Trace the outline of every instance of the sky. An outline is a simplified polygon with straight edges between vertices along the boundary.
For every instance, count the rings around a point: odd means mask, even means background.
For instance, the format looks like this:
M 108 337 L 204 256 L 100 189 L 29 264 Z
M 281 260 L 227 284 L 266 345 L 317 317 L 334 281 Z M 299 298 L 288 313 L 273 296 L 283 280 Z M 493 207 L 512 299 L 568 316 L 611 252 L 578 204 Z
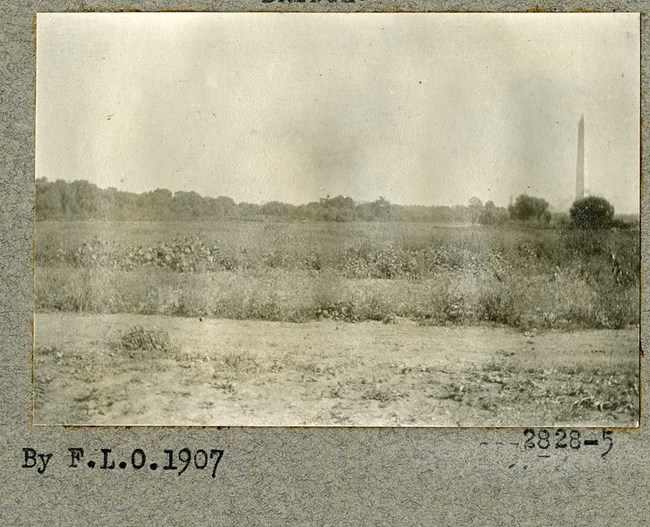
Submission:
M 638 213 L 640 186 L 640 43 L 638 14 L 456 14 L 122 13 L 118 14 L 38 14 L 37 23 L 36 176 L 70 181 L 83 178 L 100 186 L 136 192 L 165 188 L 258 203 L 276 200 L 298 204 L 337 194 L 368 202 L 382 196 L 397 204 L 445 205 L 464 204 L 473 196 L 502 205 L 521 193 L 543 197 L 556 209 L 568 209 L 575 196 L 578 121 L 585 116 L 586 193 L 606 197 L 620 213 Z

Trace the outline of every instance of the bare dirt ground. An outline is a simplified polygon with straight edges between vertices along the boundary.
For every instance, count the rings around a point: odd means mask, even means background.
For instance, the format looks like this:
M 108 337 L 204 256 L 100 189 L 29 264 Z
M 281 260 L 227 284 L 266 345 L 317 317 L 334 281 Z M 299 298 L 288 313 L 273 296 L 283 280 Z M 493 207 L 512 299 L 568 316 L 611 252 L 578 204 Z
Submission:
M 88 315 L 57 313 L 35 315 L 34 392 L 34 424 L 284 426 L 547 426 L 574 425 L 635 426 L 638 412 L 638 329 L 528 332 L 502 327 L 424 327 L 403 319 L 387 325 L 379 322 L 345 323 L 326 321 L 297 324 L 288 323 L 130 315 Z M 133 326 L 167 331 L 176 348 L 171 352 L 121 349 L 114 344 Z

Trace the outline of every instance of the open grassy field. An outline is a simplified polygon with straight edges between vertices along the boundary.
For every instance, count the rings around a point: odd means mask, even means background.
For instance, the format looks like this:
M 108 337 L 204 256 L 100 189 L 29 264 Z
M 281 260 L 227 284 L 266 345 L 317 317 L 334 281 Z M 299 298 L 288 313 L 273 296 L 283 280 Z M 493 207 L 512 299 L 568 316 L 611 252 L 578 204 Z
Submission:
M 297 324 L 282 322 L 213 320 L 137 315 L 86 315 L 57 313 L 36 315 L 35 392 L 35 423 L 203 425 L 337 425 L 394 426 L 581 425 L 634 426 L 638 412 L 638 333 L 635 329 L 523 332 L 508 327 L 446 327 L 420 326 L 404 319 L 390 325 L 377 322 L 353 323 L 326 321 Z
M 635 425 L 638 412 L 639 238 L 633 230 L 592 232 L 507 226 L 499 228 L 401 223 L 359 223 L 43 222 L 36 225 L 35 421 L 46 423 L 280 425 L 570 425 Z
M 41 222 L 36 225 L 35 285 L 37 310 L 94 313 L 130 313 L 300 322 L 326 319 L 352 321 L 385 320 L 398 316 L 433 325 L 497 323 L 522 328 L 623 328 L 639 320 L 639 231 L 613 231 L 593 232 L 515 227 L 441 226 L 412 223 L 353 223 Z

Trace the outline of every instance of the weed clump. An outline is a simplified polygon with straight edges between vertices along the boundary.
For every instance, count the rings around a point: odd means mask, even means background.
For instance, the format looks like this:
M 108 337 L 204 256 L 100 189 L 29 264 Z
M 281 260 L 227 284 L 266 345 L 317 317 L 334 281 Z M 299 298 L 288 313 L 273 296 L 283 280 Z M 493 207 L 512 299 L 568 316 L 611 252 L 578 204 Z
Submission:
M 405 396 L 400 392 L 389 387 L 374 385 L 365 390 L 361 397 L 363 399 L 377 401 L 381 403 L 387 403 L 395 401 Z
M 151 351 L 167 353 L 171 353 L 176 349 L 172 343 L 168 332 L 157 328 L 149 329 L 145 329 L 140 326 L 134 326 L 124 333 L 122 333 L 116 344 L 119 349 L 126 351 Z

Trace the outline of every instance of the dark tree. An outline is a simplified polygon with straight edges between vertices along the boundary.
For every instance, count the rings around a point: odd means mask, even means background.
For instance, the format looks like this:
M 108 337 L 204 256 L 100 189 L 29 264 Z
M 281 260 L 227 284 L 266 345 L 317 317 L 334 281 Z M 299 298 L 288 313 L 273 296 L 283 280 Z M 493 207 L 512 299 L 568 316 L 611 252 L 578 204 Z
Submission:
M 548 210 L 549 205 L 547 201 L 541 198 L 533 197 L 523 194 L 518 196 L 514 204 L 508 207 L 508 211 L 512 220 L 528 221 L 534 219 L 547 222 L 550 220 L 550 214 Z
M 572 223 L 579 228 L 590 229 L 605 229 L 611 227 L 614 215 L 614 208 L 606 199 L 594 196 L 590 196 L 585 198 L 575 201 L 570 210 L 570 215 Z

